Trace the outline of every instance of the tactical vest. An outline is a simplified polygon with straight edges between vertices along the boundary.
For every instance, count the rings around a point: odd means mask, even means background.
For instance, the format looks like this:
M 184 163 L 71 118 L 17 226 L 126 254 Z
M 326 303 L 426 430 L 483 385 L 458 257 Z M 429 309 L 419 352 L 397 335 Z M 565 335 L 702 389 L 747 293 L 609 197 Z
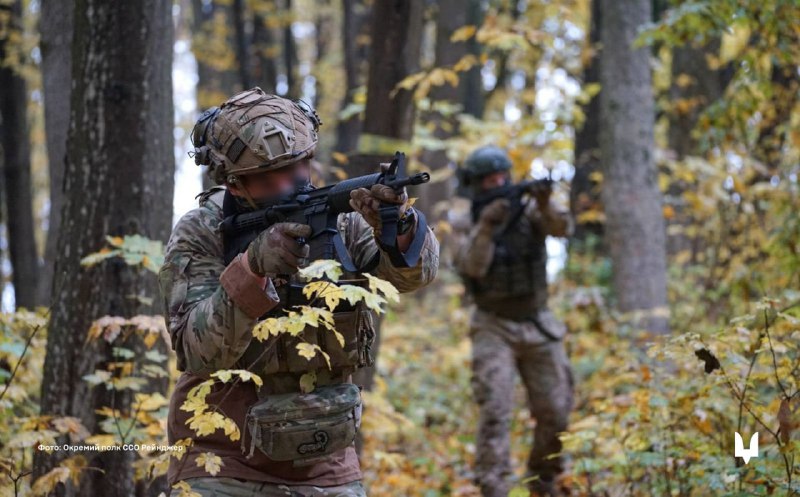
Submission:
M 536 312 L 546 308 L 547 300 L 546 262 L 547 258 L 544 234 L 530 222 L 526 216 L 521 215 L 515 225 L 494 236 L 495 247 L 494 256 L 486 275 L 481 278 L 465 278 L 465 285 L 468 292 L 473 298 L 478 308 L 508 319 L 520 321 L 534 316 Z
M 374 313 L 360 302 L 354 306 L 343 300 L 333 313 L 335 328 L 344 338 L 344 346 L 340 345 L 334 333 L 323 327 L 307 327 L 296 337 L 284 334 L 261 341 L 254 338 L 235 367 L 250 370 L 264 378 L 266 388 L 261 389 L 260 393 L 273 394 L 299 391 L 299 378 L 303 373 L 317 371 L 317 385 L 340 383 L 356 370 L 374 364 L 374 356 L 371 349 L 375 338 Z M 288 282 L 273 281 L 281 303 L 260 319 L 285 316 L 285 311 L 299 305 L 311 304 L 302 293 L 303 283 L 295 275 Z M 226 265 L 237 255 L 244 252 L 258 233 L 252 233 L 233 241 L 223 238 Z M 299 355 L 296 346 L 299 342 L 317 345 L 330 356 L 330 369 L 323 355 L 318 354 L 310 360 Z M 235 213 L 238 208 L 231 195 L 226 191 L 222 202 L 223 218 Z M 345 272 L 341 279 L 354 280 L 362 279 L 359 274 Z M 326 237 L 317 237 L 320 243 L 327 243 Z M 312 246 L 310 251 L 313 255 L 317 250 Z M 352 281 L 348 284 L 367 284 Z

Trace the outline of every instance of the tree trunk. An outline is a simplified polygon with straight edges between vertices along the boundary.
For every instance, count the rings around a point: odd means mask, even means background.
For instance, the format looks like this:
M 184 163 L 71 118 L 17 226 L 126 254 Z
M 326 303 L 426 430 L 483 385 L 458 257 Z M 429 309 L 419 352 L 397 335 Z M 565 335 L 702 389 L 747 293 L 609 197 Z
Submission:
M 286 74 L 287 91 L 286 98 L 294 99 L 299 98 L 302 94 L 302 80 L 298 77 L 297 70 L 298 61 L 297 60 L 297 50 L 292 27 L 294 21 L 293 6 L 292 0 L 285 0 L 285 10 L 288 16 L 288 19 L 284 27 L 283 34 L 283 57 Z
M 439 0 L 438 5 L 435 47 L 435 67 L 451 67 L 468 54 L 466 42 L 451 42 L 451 36 L 456 30 L 467 24 L 467 12 L 463 7 L 463 0 Z M 421 210 L 429 215 L 429 219 L 433 224 L 440 216 L 434 207 L 453 196 L 455 189 L 455 175 L 442 181 L 430 184 L 420 190 L 417 204 Z M 434 109 L 421 119 L 423 125 L 433 127 L 433 137 L 443 141 L 458 133 L 458 122 L 453 115 L 447 116 Z M 446 84 L 432 88 L 429 95 L 431 103 L 444 102 L 452 106 L 463 101 L 466 88 L 464 77 L 467 74 L 461 73 L 457 87 Z M 423 151 L 421 162 L 432 172 L 449 168 L 454 171 L 456 167 L 448 158 L 445 149 Z
M 575 171 L 570 190 L 570 208 L 572 216 L 576 220 L 575 231 L 569 245 L 570 252 L 587 249 L 586 245 L 591 244 L 593 253 L 605 254 L 605 250 L 601 245 L 603 234 L 603 226 L 602 219 L 581 221 L 580 215 L 587 212 L 603 213 L 603 209 L 598 181 L 593 178 L 595 173 L 600 172 L 600 128 L 601 118 L 600 99 L 599 94 L 592 97 L 582 108 L 585 119 L 581 128 L 576 131 L 574 146 L 574 161 Z M 584 69 L 583 80 L 584 87 L 591 84 L 599 84 L 600 80 L 600 41 L 601 15 L 600 0 L 592 0 L 590 28 L 588 49 L 593 52 Z
M 668 332 L 666 282 L 665 232 L 662 208 L 662 197 L 657 185 L 657 172 L 654 160 L 654 108 L 648 50 L 632 48 L 639 27 L 651 19 L 651 0 L 602 0 L 601 37 L 604 46 L 600 58 L 600 73 L 603 90 L 600 97 L 601 109 L 601 150 L 604 167 L 603 200 L 606 216 L 606 238 L 613 266 L 613 285 L 619 310 L 641 318 L 633 320 L 635 324 L 656 333 Z
M 243 89 L 250 89 L 252 84 L 250 73 L 250 69 L 249 44 L 247 39 L 244 0 L 233 0 L 232 11 L 232 15 L 234 31 L 235 50 L 240 81 Z
M 461 76 L 464 82 L 463 102 L 463 109 L 465 113 L 478 118 L 483 116 L 485 97 L 481 72 L 481 64 L 476 64 L 467 71 Z M 467 18 L 466 23 L 469 25 L 480 26 L 483 22 L 484 17 L 481 0 L 467 0 Z M 480 59 L 481 51 L 481 46 L 474 36 L 467 40 L 467 47 L 468 53 L 473 54 L 476 58 Z
M 143 297 L 156 297 L 156 279 L 152 274 L 114 259 L 87 268 L 80 266 L 81 258 L 103 247 L 105 235 L 141 234 L 152 239 L 166 240 L 171 228 L 174 167 L 173 144 L 173 115 L 171 74 L 173 29 L 170 0 L 131 0 L 114 4 L 100 0 L 76 0 L 74 22 L 71 113 L 64 187 L 64 199 L 57 254 L 53 299 L 43 377 L 41 407 L 42 414 L 77 416 L 92 433 L 99 429 L 95 409 L 105 405 L 125 412 L 130 409 L 130 391 L 118 391 L 114 399 L 104 386 L 89 388 L 82 376 L 92 372 L 97 365 L 110 360 L 110 345 L 102 341 L 87 341 L 87 332 L 95 319 L 106 315 L 127 317 L 158 312 Z M 88 472 L 79 488 L 63 492 L 72 495 L 134 496 L 132 463 L 136 452 L 123 451 L 101 454 L 85 453 L 90 465 L 104 472 Z M 41 475 L 58 463 L 58 456 L 37 452 L 34 464 L 35 475 Z M 164 393 L 167 386 L 162 382 L 156 386 Z
M 358 44 L 359 37 L 364 35 L 368 24 L 369 10 L 362 0 L 342 0 L 343 14 L 342 35 L 346 91 L 345 96 L 342 102 L 341 111 L 347 109 L 350 105 L 355 103 L 355 94 L 363 84 L 363 70 L 368 54 L 368 44 Z M 358 138 L 363 124 L 362 113 L 355 112 L 345 118 L 339 120 L 337 124 L 337 136 L 336 151 L 347 154 L 354 152 L 357 146 Z
M 404 89 L 393 93 L 397 84 L 407 76 L 418 71 L 423 24 L 423 0 L 380 0 L 375 3 L 372 14 L 371 48 L 369 59 L 367 98 L 363 128 L 358 147 L 359 155 L 350 161 L 351 175 L 359 175 L 377 171 L 378 163 L 392 157 L 395 145 L 410 141 L 413 133 L 415 110 L 412 92 Z
M 40 303 L 48 303 L 52 289 L 53 273 L 63 201 L 64 166 L 66 157 L 66 147 L 70 116 L 71 64 L 71 54 L 70 47 L 73 30 L 73 3 L 59 0 L 43 0 L 41 4 L 40 35 L 42 82 L 44 97 L 44 106 L 46 142 L 48 161 L 50 201 L 45 252 L 39 280 L 38 299 Z
M 698 142 L 693 134 L 700 115 L 708 106 L 721 97 L 724 89 L 720 72 L 712 69 L 708 66 L 707 55 L 718 55 L 720 43 L 716 41 L 706 46 L 698 47 L 690 45 L 673 48 L 672 57 L 670 99 L 671 104 L 668 136 L 669 148 L 679 162 L 691 155 L 701 155 Z M 667 254 L 674 255 L 687 250 L 695 254 L 702 249 L 700 245 L 701 240 L 693 239 L 685 234 L 685 230 L 692 222 L 691 213 L 687 211 L 684 195 L 687 185 L 679 180 L 673 180 L 667 191 L 667 202 L 672 208 L 672 214 L 668 219 Z
M 241 87 L 240 75 L 235 67 L 220 66 L 218 61 L 227 58 L 224 56 L 233 54 L 233 36 L 218 37 L 219 30 L 214 27 L 219 24 L 227 28 L 227 33 L 231 32 L 233 13 L 229 2 L 223 3 L 215 1 L 191 0 L 192 10 L 193 52 L 197 61 L 198 76 L 197 91 L 197 103 L 200 111 L 213 106 L 218 106 Z M 203 188 L 207 189 L 214 185 L 206 173 L 207 167 L 203 165 Z M 203 48 L 207 46 L 214 46 L 213 53 Z
M 268 17 L 275 14 L 275 8 L 274 1 L 268 2 L 261 2 L 254 12 L 253 44 L 256 55 L 255 59 L 256 65 L 254 72 L 254 79 L 257 85 L 261 87 L 266 93 L 275 93 L 277 84 L 277 66 L 275 61 L 278 50 L 273 29 L 268 23 Z
M 403 89 L 392 96 L 392 92 L 398 83 L 407 76 L 418 71 L 421 44 L 423 19 L 423 0 L 379 0 L 374 5 L 372 15 L 371 51 L 369 57 L 369 76 L 363 133 L 359 139 L 358 154 L 351 158 L 348 165 L 351 176 L 379 172 L 379 162 L 386 162 L 390 159 L 395 147 L 410 141 L 412 136 L 415 110 L 411 92 Z M 359 370 L 355 376 L 357 382 L 371 390 L 375 372 L 372 367 Z M 380 330 L 373 348 L 377 360 L 379 350 Z
M 10 15 L 4 18 L 8 24 L 0 32 L 7 36 L 0 39 L 0 89 L 0 137 L 3 154 L 3 180 L 5 192 L 8 240 L 16 307 L 32 309 L 38 304 L 37 293 L 39 273 L 37 250 L 34 232 L 34 221 L 31 177 L 30 144 L 27 114 L 27 106 L 28 98 L 25 79 L 14 68 L 6 64 L 6 56 L 13 48 L 10 41 L 12 32 L 22 32 L 22 0 L 15 0 L 10 7 Z

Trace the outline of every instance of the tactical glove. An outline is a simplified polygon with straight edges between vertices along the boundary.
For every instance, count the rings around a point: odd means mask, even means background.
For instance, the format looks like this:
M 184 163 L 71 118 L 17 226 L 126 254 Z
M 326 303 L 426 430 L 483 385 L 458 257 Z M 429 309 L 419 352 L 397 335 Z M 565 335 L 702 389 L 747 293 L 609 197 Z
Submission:
M 510 202 L 504 198 L 498 198 L 492 202 L 481 211 L 479 218 L 479 223 L 485 226 L 493 227 L 501 224 L 506 221 L 510 210 Z
M 408 196 L 404 187 L 401 193 L 397 193 L 394 189 L 388 186 L 380 184 L 375 184 L 370 189 L 360 188 L 351 192 L 351 196 L 350 205 L 356 212 L 360 213 L 365 220 L 374 230 L 377 236 L 380 234 L 381 225 L 379 210 L 381 202 L 392 204 L 400 205 L 399 215 L 401 218 L 409 206 L 408 203 Z
M 259 276 L 290 275 L 296 273 L 299 266 L 303 265 L 309 254 L 309 245 L 298 243 L 297 238 L 308 237 L 313 233 L 309 225 L 294 223 L 276 223 L 261 233 L 250 244 L 247 250 L 248 263 L 251 270 Z

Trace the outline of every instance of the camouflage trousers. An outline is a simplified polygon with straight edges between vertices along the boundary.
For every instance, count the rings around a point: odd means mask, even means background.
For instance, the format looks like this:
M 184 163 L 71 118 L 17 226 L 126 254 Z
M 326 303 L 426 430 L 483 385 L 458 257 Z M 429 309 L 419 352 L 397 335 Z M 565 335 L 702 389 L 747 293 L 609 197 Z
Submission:
M 366 492 L 360 481 L 353 482 L 341 485 L 324 487 L 312 486 L 275 484 L 224 477 L 200 477 L 183 480 L 191 486 L 191 491 L 196 493 L 203 497 L 366 497 Z M 176 497 L 180 493 L 174 489 L 169 497 Z
M 563 447 L 557 435 L 567 428 L 568 418 L 573 405 L 573 382 L 571 368 L 562 342 L 538 338 L 530 339 L 532 330 L 515 328 L 535 325 L 502 320 L 489 323 L 484 318 L 472 323 L 472 385 L 474 397 L 479 407 L 479 422 L 477 439 L 475 477 L 484 497 L 506 497 L 511 489 L 510 431 L 514 405 L 515 376 L 518 372 L 526 391 L 530 413 L 536 420 L 533 445 L 529 455 L 526 478 L 532 478 L 529 488 L 536 495 L 556 495 L 555 479 L 563 470 L 563 457 L 549 457 L 560 452 Z

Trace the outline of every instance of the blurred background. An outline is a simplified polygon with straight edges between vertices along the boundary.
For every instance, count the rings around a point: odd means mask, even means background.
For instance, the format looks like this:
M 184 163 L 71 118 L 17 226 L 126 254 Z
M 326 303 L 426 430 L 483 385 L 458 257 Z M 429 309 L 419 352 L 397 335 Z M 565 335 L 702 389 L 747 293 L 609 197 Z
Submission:
M 190 156 L 189 132 L 200 112 L 251 86 L 313 104 L 323 121 L 316 158 L 321 183 L 372 172 L 396 150 L 406 151 L 414 169 L 430 170 L 433 182 L 411 192 L 442 240 L 442 267 L 435 285 L 389 309 L 373 391 L 368 396 L 363 462 L 372 495 L 476 495 L 471 483 L 475 418 L 469 390 L 469 345 L 463 287 L 450 269 L 449 234 L 468 201 L 456 197 L 456 168 L 476 146 L 495 143 L 509 151 L 515 179 L 550 176 L 557 181 L 555 196 L 572 213 L 577 227 L 570 240 L 548 239 L 551 304 L 567 324 L 579 398 L 566 446 L 574 461 L 569 482 L 575 495 L 791 495 L 798 491 L 793 434 L 800 369 L 797 308 L 800 282 L 798 177 L 800 150 L 800 4 L 793 0 L 263 0 L 0 0 L 0 317 L 0 408 L 5 426 L 0 432 L 4 495 L 45 494 L 56 487 L 74 495 L 157 495 L 163 488 L 164 454 L 146 452 L 109 457 L 105 477 L 91 470 L 97 458 L 64 454 L 44 460 L 31 449 L 40 440 L 164 440 L 165 405 L 176 370 L 163 330 L 155 276 L 172 224 L 192 207 L 209 181 Z M 761 431 L 762 457 L 745 466 L 732 457 L 733 431 Z M 137 367 L 118 342 L 129 330 L 144 333 L 150 369 Z M 515 465 L 521 472 L 530 424 L 525 408 L 515 413 Z M 118 474 L 116 486 L 100 481 Z

